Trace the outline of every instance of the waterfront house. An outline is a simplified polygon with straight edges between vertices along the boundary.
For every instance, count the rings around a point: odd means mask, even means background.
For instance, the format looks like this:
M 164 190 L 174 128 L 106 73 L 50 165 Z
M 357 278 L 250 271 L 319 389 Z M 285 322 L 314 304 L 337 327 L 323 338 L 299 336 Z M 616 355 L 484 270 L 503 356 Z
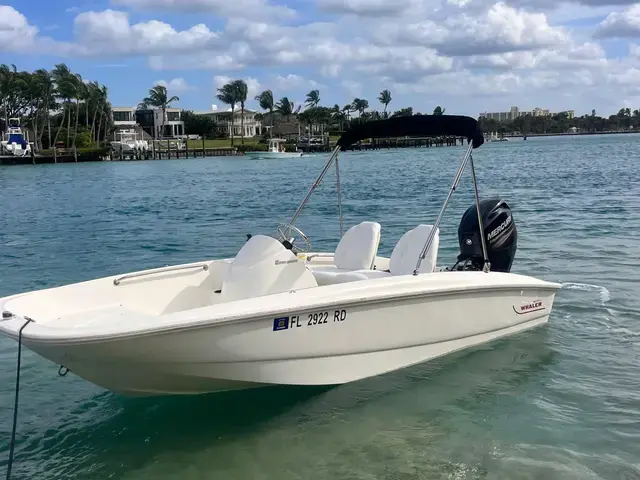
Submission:
M 239 138 L 243 136 L 246 138 L 262 135 L 264 129 L 268 131 L 269 127 L 263 127 L 262 121 L 256 118 L 259 112 L 246 108 L 244 110 L 244 136 L 242 130 L 242 110 L 237 106 L 234 113 L 233 132 L 231 117 L 232 112 L 230 107 L 225 110 L 220 110 L 214 105 L 212 111 L 206 112 L 196 112 L 196 114 L 212 117 L 218 128 L 224 131 L 228 137 Z
M 158 139 L 165 138 L 182 138 L 185 134 L 184 123 L 181 118 L 181 109 L 177 108 L 167 108 L 164 123 L 162 108 L 156 107 L 148 109 L 137 109 L 134 107 L 112 107 L 112 118 L 114 126 L 119 130 L 135 130 L 141 133 L 140 130 L 144 131 L 148 136 Z
M 112 120 L 115 127 L 133 127 L 137 124 L 136 119 L 136 111 L 135 107 L 112 107 L 111 110 L 112 116 Z
M 148 131 L 143 128 L 138 120 L 138 113 L 135 107 L 111 107 L 111 117 L 115 130 L 113 133 L 113 140 L 117 141 L 140 140 L 150 140 L 152 137 L 152 129 Z

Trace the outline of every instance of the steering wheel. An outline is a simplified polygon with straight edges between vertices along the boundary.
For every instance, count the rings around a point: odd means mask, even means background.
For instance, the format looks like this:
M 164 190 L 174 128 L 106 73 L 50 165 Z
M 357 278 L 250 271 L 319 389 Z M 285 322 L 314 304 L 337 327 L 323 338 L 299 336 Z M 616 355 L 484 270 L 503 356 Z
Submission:
M 304 253 L 311 251 L 311 244 L 309 240 L 305 234 L 297 227 L 293 225 L 289 224 L 278 224 L 277 229 L 278 239 L 286 246 L 285 242 L 290 243 L 292 246 L 291 250 L 295 253 L 301 252 Z M 294 244 L 295 238 L 290 234 L 293 232 L 299 236 L 305 241 L 303 247 L 299 247 Z

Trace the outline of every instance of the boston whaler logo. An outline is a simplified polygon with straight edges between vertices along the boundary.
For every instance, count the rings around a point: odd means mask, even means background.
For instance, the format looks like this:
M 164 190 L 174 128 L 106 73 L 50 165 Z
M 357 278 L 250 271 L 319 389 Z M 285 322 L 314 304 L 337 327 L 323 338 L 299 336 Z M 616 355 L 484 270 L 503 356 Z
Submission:
M 297 257 L 296 259 L 286 260 L 288 261 L 279 260 L 275 260 L 275 265 L 282 265 L 295 263 L 299 262 L 298 261 Z
M 519 315 L 533 312 L 538 311 L 546 309 L 545 308 L 541 300 L 536 300 L 531 302 L 520 305 L 519 307 L 513 306 L 513 310 Z
M 510 214 L 501 224 L 492 231 L 490 232 L 488 236 L 488 240 L 492 240 L 495 237 L 501 233 L 511 224 L 512 220 L 512 216 Z

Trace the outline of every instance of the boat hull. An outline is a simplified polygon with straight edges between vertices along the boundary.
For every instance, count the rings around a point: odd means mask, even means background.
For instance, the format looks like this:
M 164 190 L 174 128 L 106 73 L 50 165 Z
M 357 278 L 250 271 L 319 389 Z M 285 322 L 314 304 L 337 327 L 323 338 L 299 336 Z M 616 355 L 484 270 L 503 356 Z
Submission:
M 485 285 L 471 288 L 434 291 L 420 286 L 420 277 L 438 277 L 444 281 L 447 275 L 460 275 L 453 272 L 442 272 L 406 279 L 416 288 L 404 288 L 402 294 L 376 298 L 375 292 L 350 301 L 342 300 L 311 308 L 293 306 L 274 313 L 221 322 L 211 321 L 185 328 L 111 338 L 67 341 L 31 337 L 28 328 L 24 330 L 23 345 L 44 357 L 68 368 L 77 375 L 104 388 L 127 395 L 199 394 L 272 385 L 332 385 L 355 381 L 390 372 L 547 324 L 558 285 L 544 282 Z M 380 291 L 394 290 L 388 280 L 375 280 L 381 284 Z M 11 329 L 15 335 L 20 321 L 16 318 Z M 9 325 L 2 321 L 0 329 L 7 333 Z

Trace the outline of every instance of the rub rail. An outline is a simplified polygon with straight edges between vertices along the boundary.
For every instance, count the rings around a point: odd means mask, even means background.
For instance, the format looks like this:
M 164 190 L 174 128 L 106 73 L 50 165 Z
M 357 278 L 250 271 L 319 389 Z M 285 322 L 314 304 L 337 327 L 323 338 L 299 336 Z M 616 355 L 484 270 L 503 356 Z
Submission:
M 198 264 L 186 266 L 176 266 L 164 267 L 147 271 L 142 272 L 123 275 L 113 280 L 113 285 L 118 286 L 121 281 L 128 279 L 135 278 L 162 273 L 174 271 L 186 270 L 195 269 L 201 269 L 205 271 L 209 269 L 208 263 L 201 263 L 203 264 Z

